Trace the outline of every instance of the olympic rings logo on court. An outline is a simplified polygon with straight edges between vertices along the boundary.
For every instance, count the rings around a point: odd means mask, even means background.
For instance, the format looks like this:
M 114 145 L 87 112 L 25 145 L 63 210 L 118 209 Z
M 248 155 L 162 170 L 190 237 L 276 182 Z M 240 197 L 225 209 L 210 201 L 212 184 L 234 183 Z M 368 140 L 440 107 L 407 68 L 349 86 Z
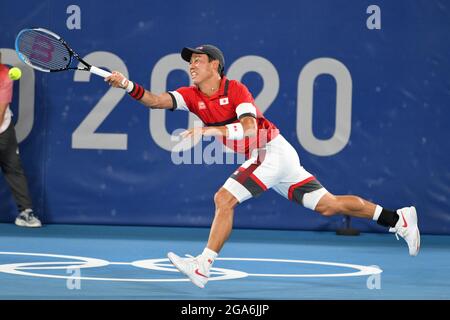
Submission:
M 71 261 L 24 262 L 16 263 L 0 264 L 0 272 L 17 275 L 35 277 L 80 280 L 107 281 L 144 282 L 181 282 L 190 280 L 183 278 L 118 278 L 96 277 L 65 275 L 39 273 L 39 270 L 54 270 L 83 269 L 105 267 L 111 265 L 129 265 L 133 267 L 156 271 L 162 271 L 176 273 L 180 276 L 181 275 L 172 265 L 167 258 L 139 260 L 131 262 L 111 262 L 101 259 L 85 257 L 53 254 L 37 253 L 11 252 L 0 252 L 0 255 L 9 255 L 66 259 Z M 210 281 L 215 281 L 236 279 L 250 277 L 278 277 L 301 278 L 328 277 L 343 277 L 370 276 L 379 274 L 383 272 L 380 268 L 373 266 L 366 266 L 351 264 L 331 262 L 299 260 L 257 258 L 217 258 L 217 260 L 226 261 L 242 261 L 265 262 L 299 264 L 307 264 L 347 268 L 355 270 L 354 272 L 342 273 L 304 274 L 280 274 L 250 273 L 237 270 L 212 267 L 210 274 L 211 274 Z M 29 272 L 32 270 L 37 272 Z

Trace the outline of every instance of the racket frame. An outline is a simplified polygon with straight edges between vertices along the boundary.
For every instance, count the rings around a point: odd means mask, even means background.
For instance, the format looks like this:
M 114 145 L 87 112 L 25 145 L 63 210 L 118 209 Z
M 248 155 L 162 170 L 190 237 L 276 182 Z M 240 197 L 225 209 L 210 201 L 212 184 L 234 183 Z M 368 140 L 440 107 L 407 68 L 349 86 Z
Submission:
M 58 35 L 51 31 L 43 28 L 30 28 L 28 29 L 24 29 L 20 31 L 16 38 L 15 45 L 15 49 L 19 59 L 29 66 L 40 71 L 47 72 L 59 72 L 69 70 L 75 70 L 88 71 L 92 73 L 105 78 L 111 75 L 111 73 L 91 65 L 82 59 L 67 43 L 67 42 Z M 20 52 L 19 47 L 18 41 L 22 33 L 29 31 L 29 30 L 33 30 L 48 34 L 63 44 L 63 45 L 68 51 L 70 59 L 67 67 L 62 68 L 58 69 L 45 69 L 30 63 L 28 59 L 25 55 Z M 75 58 L 85 66 L 84 68 L 76 67 L 70 67 L 73 61 L 73 58 Z

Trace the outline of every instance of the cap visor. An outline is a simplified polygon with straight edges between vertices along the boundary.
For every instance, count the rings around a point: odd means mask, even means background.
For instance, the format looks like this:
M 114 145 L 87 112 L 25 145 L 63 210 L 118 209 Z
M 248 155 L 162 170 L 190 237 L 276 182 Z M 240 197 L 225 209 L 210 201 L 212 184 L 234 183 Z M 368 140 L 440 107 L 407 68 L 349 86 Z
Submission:
M 192 54 L 195 53 L 202 54 L 206 54 L 200 50 L 187 47 L 186 47 L 182 49 L 181 55 L 184 61 L 190 62 Z

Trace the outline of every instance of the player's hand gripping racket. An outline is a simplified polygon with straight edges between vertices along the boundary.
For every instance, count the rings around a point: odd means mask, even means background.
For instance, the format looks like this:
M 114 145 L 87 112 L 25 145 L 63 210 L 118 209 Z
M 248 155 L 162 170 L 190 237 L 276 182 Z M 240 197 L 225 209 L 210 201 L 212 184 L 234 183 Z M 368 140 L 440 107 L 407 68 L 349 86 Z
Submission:
M 76 53 L 69 46 L 60 36 L 48 30 L 41 28 L 34 28 L 21 30 L 16 38 L 15 47 L 17 53 L 19 57 L 24 63 L 37 70 L 45 72 L 56 72 L 68 70 L 84 70 L 105 78 L 112 74 L 89 64 L 85 61 Z M 78 67 L 74 65 L 74 58 L 83 64 L 85 67 Z

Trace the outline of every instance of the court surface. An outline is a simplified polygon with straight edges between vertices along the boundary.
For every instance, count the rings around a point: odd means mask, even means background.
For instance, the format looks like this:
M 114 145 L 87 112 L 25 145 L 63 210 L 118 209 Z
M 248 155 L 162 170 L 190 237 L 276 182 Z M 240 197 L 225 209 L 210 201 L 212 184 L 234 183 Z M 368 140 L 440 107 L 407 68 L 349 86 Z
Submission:
M 329 232 L 313 232 L 258 230 L 234 230 L 214 266 L 213 278 L 204 289 L 199 289 L 189 282 L 169 264 L 166 258 L 167 252 L 172 251 L 180 255 L 188 254 L 197 255 L 202 251 L 209 233 L 209 229 L 115 226 L 49 225 L 39 229 L 19 228 L 12 224 L 0 224 L 0 299 L 128 299 L 199 300 L 268 299 L 272 300 L 339 299 L 450 299 L 450 236 L 423 235 L 420 255 L 410 258 L 404 240 L 397 241 L 393 234 L 365 234 L 355 237 L 338 236 Z

